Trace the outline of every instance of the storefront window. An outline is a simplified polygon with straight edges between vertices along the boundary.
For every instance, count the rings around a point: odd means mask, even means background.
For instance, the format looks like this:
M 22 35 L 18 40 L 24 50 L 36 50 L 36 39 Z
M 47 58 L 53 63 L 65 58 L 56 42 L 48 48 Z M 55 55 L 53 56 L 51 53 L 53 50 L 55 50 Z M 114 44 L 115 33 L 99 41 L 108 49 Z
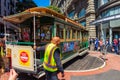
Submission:
M 120 12 L 120 6 L 116 6 L 116 7 L 111 8 L 103 12 L 102 13 L 102 17 L 106 17 L 111 16 L 117 14 L 119 14 Z
M 114 15 L 114 8 L 111 8 L 110 11 L 110 15 Z
M 115 7 L 115 14 L 116 14 L 120 13 L 119 9 L 120 11 L 120 6 L 116 6 L 118 7 Z

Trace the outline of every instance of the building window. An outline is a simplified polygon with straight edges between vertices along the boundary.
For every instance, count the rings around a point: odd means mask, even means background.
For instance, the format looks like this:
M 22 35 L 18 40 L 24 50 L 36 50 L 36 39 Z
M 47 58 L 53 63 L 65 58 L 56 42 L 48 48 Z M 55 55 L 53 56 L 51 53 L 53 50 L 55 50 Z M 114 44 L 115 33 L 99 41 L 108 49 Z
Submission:
M 109 0 L 100 0 L 96 1 L 98 2 L 98 7 L 99 7 L 109 2 Z
M 4 11 L 4 16 L 6 16 L 6 11 Z
M 111 8 L 103 12 L 102 12 L 101 16 L 104 17 L 113 16 L 111 15 L 119 14 L 120 12 L 120 6 L 116 6 L 116 7 Z
M 102 4 L 106 4 L 108 1 L 109 0 L 102 0 Z
M 101 6 L 109 2 L 109 0 L 101 0 L 100 6 L 101 4 Z
M 110 16 L 110 12 L 111 11 L 107 10 L 102 13 L 102 17 L 105 17 Z
M 110 11 L 110 15 L 114 15 L 114 8 L 111 8 Z
M 68 17 L 72 19 L 74 18 L 74 15 L 75 11 L 74 10 L 72 11 L 69 13 L 68 12 Z
M 86 21 L 80 21 L 80 24 L 85 27 L 86 25 Z
M 78 18 L 85 16 L 86 12 L 84 7 L 78 14 Z
M 6 0 L 4 0 L 4 6 L 6 6 Z
M 0 16 L 1 14 L 1 6 L 0 8 Z
M 0 34 L 3 33 L 4 33 L 4 25 L 1 24 L 0 27 Z
M 120 6 L 115 7 L 115 8 L 114 12 L 115 10 L 115 14 L 119 14 L 120 12 Z

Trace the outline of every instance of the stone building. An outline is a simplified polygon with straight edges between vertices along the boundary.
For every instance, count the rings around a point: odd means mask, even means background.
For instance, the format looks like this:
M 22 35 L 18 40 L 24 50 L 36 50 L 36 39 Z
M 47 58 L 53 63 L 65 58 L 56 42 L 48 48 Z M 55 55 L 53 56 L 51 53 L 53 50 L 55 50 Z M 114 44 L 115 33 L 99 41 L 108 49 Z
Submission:
M 61 10 L 62 13 L 66 16 L 74 20 L 79 23 L 85 27 L 89 30 L 89 37 L 94 38 L 96 37 L 96 30 L 95 25 L 90 25 L 90 21 L 91 22 L 95 20 L 95 13 L 94 0 L 51 0 L 51 5 L 53 5 L 58 6 Z

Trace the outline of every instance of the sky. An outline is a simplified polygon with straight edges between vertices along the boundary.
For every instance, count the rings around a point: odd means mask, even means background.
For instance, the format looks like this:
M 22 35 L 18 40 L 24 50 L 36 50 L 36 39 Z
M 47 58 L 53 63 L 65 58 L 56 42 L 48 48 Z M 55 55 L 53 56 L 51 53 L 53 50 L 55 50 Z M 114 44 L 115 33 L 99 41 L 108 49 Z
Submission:
M 46 7 L 50 5 L 50 0 L 33 0 L 37 5 L 39 8 L 41 6 Z

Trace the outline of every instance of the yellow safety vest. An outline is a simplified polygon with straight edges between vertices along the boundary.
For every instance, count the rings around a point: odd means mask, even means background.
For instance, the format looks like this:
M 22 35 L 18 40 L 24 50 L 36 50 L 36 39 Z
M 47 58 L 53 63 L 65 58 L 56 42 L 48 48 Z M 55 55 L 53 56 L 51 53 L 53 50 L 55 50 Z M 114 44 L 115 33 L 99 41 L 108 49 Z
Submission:
M 2 56 L 4 56 L 3 47 L 0 47 L 1 49 L 0 48 L 1 52 L 0 50 L 0 56 L 4 57 Z
M 56 65 L 56 63 L 54 57 L 54 53 L 55 51 L 58 47 L 53 44 L 54 43 L 51 43 L 47 45 L 45 50 L 44 59 L 43 65 L 44 69 L 48 71 L 53 72 L 57 71 L 58 69 Z

